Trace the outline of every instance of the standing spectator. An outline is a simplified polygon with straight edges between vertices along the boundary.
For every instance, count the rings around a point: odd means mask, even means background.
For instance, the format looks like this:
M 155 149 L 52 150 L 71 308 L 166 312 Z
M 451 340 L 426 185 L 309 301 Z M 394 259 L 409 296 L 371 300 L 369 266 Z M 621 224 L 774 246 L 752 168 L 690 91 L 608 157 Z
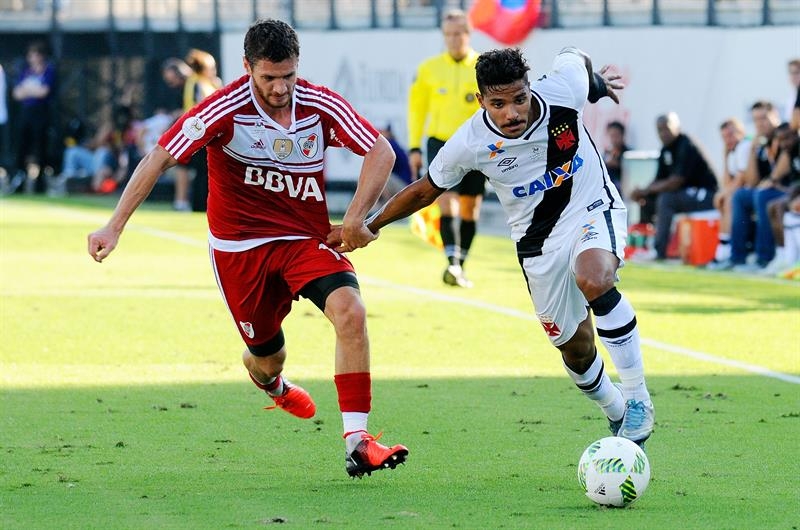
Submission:
M 463 122 L 473 115 L 479 107 L 476 97 L 477 89 L 474 72 L 477 54 L 470 46 L 470 25 L 466 12 L 452 9 L 443 15 L 442 30 L 447 51 L 427 59 L 419 65 L 415 79 L 409 91 L 408 123 L 409 131 L 409 159 L 413 175 L 418 175 L 422 166 L 421 147 L 424 132 L 427 136 L 427 159 L 429 165 L 438 151 Z M 473 283 L 465 276 L 463 267 L 474 238 L 485 188 L 485 176 L 477 171 L 466 176 L 457 187 L 441 195 L 437 202 L 441 210 L 440 232 L 448 264 L 443 274 L 443 281 L 450 286 L 471 287 Z M 458 235 L 455 230 L 454 221 L 460 216 Z M 498 145 L 497 151 L 502 152 Z
M 36 41 L 29 45 L 26 55 L 26 66 L 19 75 L 12 92 L 13 99 L 19 103 L 20 109 L 17 118 L 16 139 L 18 143 L 15 166 L 17 171 L 11 182 L 11 192 L 20 189 L 27 178 L 36 179 L 35 188 L 36 192 L 45 192 L 46 185 L 43 178 L 39 178 L 43 173 L 43 169 L 49 163 L 48 154 L 48 138 L 52 113 L 51 102 L 54 98 L 56 75 L 55 67 L 48 61 L 46 44 Z
M 736 269 L 743 272 L 752 272 L 763 268 L 774 258 L 774 239 L 766 210 L 766 203 L 777 197 L 770 185 L 763 189 L 759 185 L 771 175 L 777 156 L 778 143 L 774 141 L 775 131 L 780 122 L 777 110 L 770 102 L 761 100 L 754 103 L 751 107 L 751 115 L 756 131 L 756 136 L 751 144 L 748 166 L 744 176 L 744 185 L 734 192 L 731 202 L 731 259 L 721 264 L 720 269 Z M 757 261 L 754 266 L 747 264 L 748 246 L 753 238 Z M 763 209 L 764 215 L 761 219 L 756 213 L 759 209 Z M 751 219 L 756 214 L 755 224 Z M 763 208 L 756 205 L 763 202 Z
M 575 47 L 564 48 L 554 60 L 552 70 L 531 85 L 528 79 L 528 66 L 519 49 L 494 50 L 481 54 L 477 61 L 476 74 L 482 111 L 475 114 L 448 140 L 428 168 L 428 174 L 393 197 L 367 225 L 376 239 L 378 229 L 431 203 L 445 190 L 450 188 L 472 170 L 481 170 L 490 180 L 508 217 L 520 264 L 537 316 L 552 345 L 560 352 L 565 370 L 583 394 L 597 405 L 608 419 L 611 433 L 643 445 L 654 429 L 654 409 L 646 383 L 637 320 L 633 306 L 615 287 L 626 241 L 627 210 L 610 179 L 582 120 L 587 100 L 593 103 L 606 96 L 618 103 L 619 76 L 604 68 L 594 73 L 590 58 Z M 609 352 L 622 384 L 613 384 L 596 347 L 594 331 Z M 505 138 L 506 155 L 519 161 L 517 165 L 498 164 L 491 147 L 498 137 Z M 335 228 L 328 237 L 329 244 L 341 242 L 340 250 L 354 250 L 356 246 Z M 539 151 L 542 157 L 530 156 Z
M 604 159 L 609 175 L 617 190 L 621 192 L 622 178 L 622 164 L 623 154 L 630 149 L 625 140 L 625 125 L 618 121 L 612 121 L 606 126 L 607 144 L 604 153 Z
M 193 71 L 184 60 L 172 57 L 162 62 L 162 78 L 168 93 L 165 103 L 173 122 L 179 118 L 186 109 L 184 105 L 184 94 L 188 77 L 193 76 Z M 178 164 L 172 170 L 174 190 L 173 208 L 177 211 L 189 212 L 192 208 L 190 202 L 191 180 L 191 171 L 189 166 Z M 160 126 L 163 118 L 158 118 L 149 123 L 149 131 L 146 136 L 153 135 Z M 141 153 L 146 154 L 157 142 L 158 137 L 152 139 L 144 138 L 144 143 L 148 147 Z M 157 137 L 166 130 L 159 131 Z M 201 164 L 201 161 L 194 164 Z M 157 111 L 154 116 L 158 115 Z
M 186 84 L 186 80 L 192 75 L 192 69 L 181 59 L 172 57 L 165 60 L 162 64 L 161 68 L 162 78 L 166 92 L 157 107 L 162 107 L 167 109 L 169 113 L 173 114 L 176 120 L 184 111 L 184 89 Z
M 404 187 L 412 182 L 413 178 L 411 169 L 406 151 L 398 142 L 393 133 L 390 125 L 378 131 L 387 139 L 393 150 L 395 155 L 395 160 L 389 180 L 381 195 L 381 202 L 385 202 L 393 195 Z
M 183 94 L 184 110 L 188 111 L 222 86 L 221 81 L 217 75 L 216 61 L 210 53 L 197 49 L 193 49 L 187 54 L 186 61 L 193 73 L 186 80 Z M 192 182 L 191 204 L 189 208 L 193 211 L 206 211 L 207 207 L 208 183 L 208 165 L 206 156 L 198 156 L 191 159 L 190 168 L 194 170 L 194 178 Z M 176 209 L 183 210 L 187 208 L 176 206 Z
M 7 145 L 7 134 L 8 112 L 6 92 L 7 92 L 7 88 L 5 72 L 1 63 L 0 66 L 0 164 L 2 164 Z M 5 168 L 0 165 L 0 181 L 5 186 L 7 176 Z
M 783 121 L 791 123 L 794 129 L 800 128 L 800 124 L 793 123 L 793 120 L 800 119 L 800 58 L 796 58 L 789 61 L 787 65 L 790 87 L 789 94 L 785 103 L 782 117 Z
M 658 134 L 663 146 L 659 157 L 657 172 L 654 181 L 644 188 L 637 188 L 632 191 L 631 198 L 641 203 L 654 201 L 655 205 L 655 243 L 656 259 L 663 260 L 667 258 L 667 248 L 671 232 L 674 214 L 713 209 L 713 198 L 717 188 L 717 179 L 705 153 L 696 142 L 680 131 L 679 117 L 673 112 L 657 117 L 656 126 Z
M 343 237 L 355 247 L 363 247 L 374 237 L 365 225 L 365 218 L 385 186 L 394 160 L 391 145 L 337 93 L 297 77 L 299 44 L 296 32 L 282 21 L 261 19 L 249 27 L 244 40 L 244 65 L 247 73 L 189 110 L 167 131 L 137 167 L 107 225 L 88 236 L 88 252 L 99 263 L 115 248 L 129 218 L 150 192 L 161 173 L 180 161 L 185 163 L 205 145 L 209 154 L 209 203 L 208 214 L 210 255 L 218 285 L 246 347 L 242 359 L 253 383 L 274 401 L 275 406 L 306 420 L 314 415 L 317 407 L 308 392 L 282 376 L 287 350 L 281 324 L 300 295 L 312 301 L 332 323 L 336 334 L 334 379 L 342 417 L 346 451 L 345 468 L 350 476 L 360 476 L 404 462 L 408 451 L 403 445 L 385 447 L 366 431 L 371 402 L 370 353 L 366 322 L 366 311 L 351 261 L 325 244 L 331 226 L 324 191 L 324 152 L 327 147 L 343 147 L 364 158 L 357 188 L 344 217 Z
M 719 240 L 714 259 L 714 265 L 723 263 L 730 259 L 731 202 L 734 192 L 745 184 L 745 172 L 747 168 L 750 152 L 750 140 L 745 138 L 745 129 L 741 121 L 733 117 L 724 121 L 720 126 L 720 132 L 724 146 L 723 161 L 723 170 L 720 177 L 719 188 L 714 197 L 714 207 L 720 212 L 719 231 Z M 715 268 L 711 264 L 709 268 Z

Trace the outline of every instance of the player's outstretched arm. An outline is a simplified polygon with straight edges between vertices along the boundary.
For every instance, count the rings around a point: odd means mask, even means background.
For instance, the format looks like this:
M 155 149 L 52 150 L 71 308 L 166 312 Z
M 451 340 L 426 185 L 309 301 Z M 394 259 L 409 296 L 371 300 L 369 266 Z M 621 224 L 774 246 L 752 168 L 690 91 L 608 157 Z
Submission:
M 149 194 L 161 174 L 178 162 L 161 146 L 157 146 L 144 157 L 137 166 L 128 184 L 125 188 L 109 221 L 105 226 L 88 235 L 88 252 L 96 262 L 101 262 L 113 251 L 128 220 L 133 213 Z
M 373 233 L 377 233 L 381 228 L 399 219 L 407 217 L 413 213 L 433 203 L 445 190 L 436 187 L 430 182 L 430 178 L 426 173 L 424 177 L 408 185 L 396 194 L 375 214 L 367 222 L 367 226 Z
M 387 183 L 395 160 L 394 152 L 387 139 L 380 134 L 374 145 L 365 155 L 357 186 L 356 191 L 344 215 L 341 230 L 341 239 L 346 242 L 348 247 L 347 251 L 364 247 L 377 237 L 365 227 L 365 221 L 367 214 L 374 206 Z
M 365 229 L 368 229 L 373 236 L 373 240 L 377 238 L 380 228 L 396 220 L 406 217 L 432 203 L 444 190 L 434 187 L 427 176 L 408 185 L 396 194 L 376 213 L 371 216 L 366 222 Z M 348 252 L 356 249 L 348 240 L 342 238 L 342 225 L 333 226 L 327 238 L 327 244 L 339 252 Z

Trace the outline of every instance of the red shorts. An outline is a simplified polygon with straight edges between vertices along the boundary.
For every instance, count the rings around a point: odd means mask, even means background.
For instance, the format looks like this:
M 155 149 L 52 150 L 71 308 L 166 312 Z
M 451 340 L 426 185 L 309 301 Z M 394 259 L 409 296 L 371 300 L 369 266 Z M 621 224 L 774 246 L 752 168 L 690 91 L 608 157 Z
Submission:
M 355 272 L 352 264 L 345 256 L 334 251 L 318 239 L 278 240 L 241 252 L 227 252 L 211 249 L 210 254 L 218 286 L 245 343 L 252 346 L 262 344 L 271 339 L 280 331 L 282 321 L 290 311 L 292 302 L 299 298 L 298 292 L 310 281 L 338 272 Z

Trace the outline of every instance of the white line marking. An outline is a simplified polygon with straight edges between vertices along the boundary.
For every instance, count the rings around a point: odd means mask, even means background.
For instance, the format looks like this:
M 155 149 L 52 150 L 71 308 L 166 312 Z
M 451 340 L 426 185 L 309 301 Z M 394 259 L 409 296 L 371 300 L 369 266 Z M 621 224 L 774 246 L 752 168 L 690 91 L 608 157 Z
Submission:
M 381 287 L 396 290 L 445 302 L 468 306 L 520 319 L 532 321 L 536 320 L 533 314 L 480 301 L 466 299 L 410 286 L 392 283 L 384 280 L 359 275 L 360 281 Z M 712 363 L 733 367 L 748 372 L 795 384 L 800 384 L 800 377 L 771 370 L 760 366 L 724 358 L 642 337 L 640 343 L 663 351 Z M 131 224 L 129 228 L 146 234 L 195 247 L 207 247 L 208 243 L 197 239 L 158 229 Z M 62 212 L 69 212 L 74 217 L 81 217 L 88 218 L 89 216 L 74 215 L 75 211 L 64 208 L 57 208 Z

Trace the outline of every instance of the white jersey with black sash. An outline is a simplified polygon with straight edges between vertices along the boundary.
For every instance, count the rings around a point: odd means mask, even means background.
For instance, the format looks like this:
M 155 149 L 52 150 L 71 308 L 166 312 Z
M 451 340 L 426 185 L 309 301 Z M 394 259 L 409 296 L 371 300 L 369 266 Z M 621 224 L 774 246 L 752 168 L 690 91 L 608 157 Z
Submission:
M 583 123 L 582 116 L 589 89 L 589 81 L 584 59 L 575 53 L 565 52 L 557 56 L 550 71 L 531 85 L 533 103 L 542 109 L 538 118 L 519 138 L 508 138 L 494 125 L 485 110 L 479 110 L 449 139 L 433 161 L 429 169 L 431 183 L 442 189 L 453 188 L 471 169 L 484 173 L 494 188 L 507 216 L 520 258 L 539 256 L 567 244 L 574 238 L 576 223 L 581 223 L 588 212 L 626 208 L 611 180 L 601 155 Z

